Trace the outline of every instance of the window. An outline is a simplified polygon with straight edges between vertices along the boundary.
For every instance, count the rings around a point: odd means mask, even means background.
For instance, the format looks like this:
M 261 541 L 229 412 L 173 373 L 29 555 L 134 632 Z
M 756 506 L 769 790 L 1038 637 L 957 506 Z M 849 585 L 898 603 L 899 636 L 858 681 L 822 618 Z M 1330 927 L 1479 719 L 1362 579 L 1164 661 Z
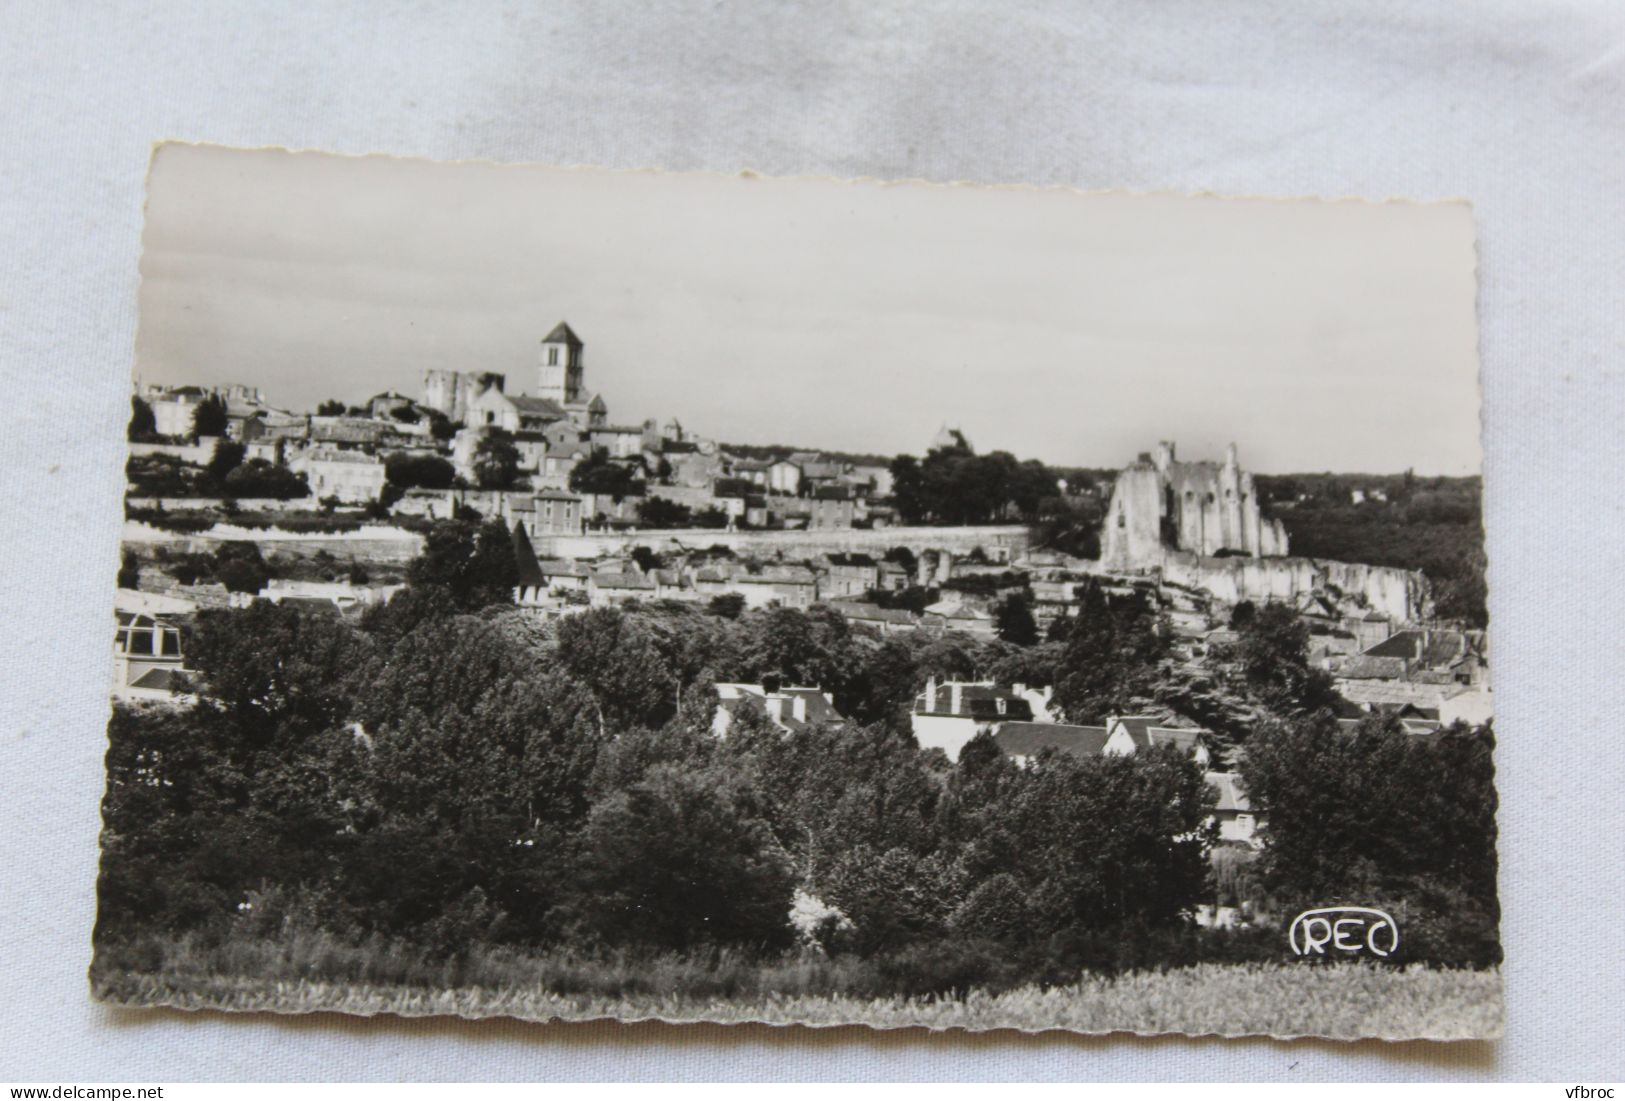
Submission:
M 549 366 L 556 366 L 558 363 L 558 347 L 549 347 L 547 353 L 548 357 L 547 362 Z

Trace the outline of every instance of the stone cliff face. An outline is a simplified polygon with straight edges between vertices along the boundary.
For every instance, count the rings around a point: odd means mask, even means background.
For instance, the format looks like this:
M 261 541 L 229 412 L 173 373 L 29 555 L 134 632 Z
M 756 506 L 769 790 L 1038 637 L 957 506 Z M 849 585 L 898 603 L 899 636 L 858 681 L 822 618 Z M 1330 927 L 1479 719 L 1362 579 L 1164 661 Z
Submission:
M 1165 579 L 1203 590 L 1224 602 L 1286 602 L 1318 592 L 1334 596 L 1347 610 L 1366 609 L 1382 613 L 1398 623 L 1416 623 L 1433 615 L 1430 585 L 1420 572 L 1344 562 L 1287 557 L 1288 539 L 1282 522 L 1262 517 L 1253 476 L 1240 469 L 1234 444 L 1229 447 L 1223 463 L 1178 461 L 1173 443 L 1165 441 L 1119 473 L 1101 530 L 1101 570 L 1128 573 L 1160 572 Z
M 1416 571 L 1306 558 L 1209 558 L 1177 552 L 1168 554 L 1160 570 L 1164 579 L 1204 590 L 1223 602 L 1289 602 L 1317 592 L 1332 595 L 1351 608 L 1364 608 L 1389 616 L 1397 625 L 1424 621 L 1433 615 L 1431 588 L 1425 576 Z

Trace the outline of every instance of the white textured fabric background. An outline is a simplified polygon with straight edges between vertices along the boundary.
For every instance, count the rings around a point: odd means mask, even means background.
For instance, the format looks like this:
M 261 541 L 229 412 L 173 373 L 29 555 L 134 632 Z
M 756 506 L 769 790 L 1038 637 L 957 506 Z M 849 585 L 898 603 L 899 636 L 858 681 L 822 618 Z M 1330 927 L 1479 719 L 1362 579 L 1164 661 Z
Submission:
M 213 5 L 39 2 L 0 12 L 0 364 L 6 401 L 0 444 L 0 733 L 5 795 L 0 801 L 0 1078 L 59 1081 L 347 1078 L 1260 1078 L 1620 1078 L 1625 809 L 1618 629 L 1622 622 L 1621 426 L 1625 408 L 1625 9 L 1614 3 L 1110 3 L 496 4 Z M 1141 1040 L 614 1025 L 571 1026 L 112 1013 L 86 997 L 114 570 L 143 185 L 149 143 L 163 137 L 434 157 L 1050 184 L 1240 194 L 1472 199 L 1479 223 L 1491 596 L 1497 683 L 1508 1034 L 1501 1044 L 1463 1046 Z

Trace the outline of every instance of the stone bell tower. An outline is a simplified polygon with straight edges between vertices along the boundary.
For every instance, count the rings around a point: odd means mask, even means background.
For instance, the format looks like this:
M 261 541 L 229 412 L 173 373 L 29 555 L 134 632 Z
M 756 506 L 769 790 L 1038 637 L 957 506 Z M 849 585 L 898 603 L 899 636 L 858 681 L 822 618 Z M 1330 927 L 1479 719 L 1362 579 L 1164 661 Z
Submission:
M 561 322 L 541 341 L 536 396 L 553 400 L 562 405 L 572 404 L 583 400 L 583 385 L 584 371 L 582 363 L 583 343 L 565 322 Z

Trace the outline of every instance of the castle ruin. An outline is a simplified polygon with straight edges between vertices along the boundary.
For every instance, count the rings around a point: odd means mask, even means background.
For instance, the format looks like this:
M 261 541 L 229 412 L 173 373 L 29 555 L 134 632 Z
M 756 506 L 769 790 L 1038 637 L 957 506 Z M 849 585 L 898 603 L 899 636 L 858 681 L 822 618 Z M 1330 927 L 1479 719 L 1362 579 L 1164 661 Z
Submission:
M 1432 617 L 1432 592 L 1425 576 L 1416 571 L 1288 556 L 1288 538 L 1282 522 L 1262 517 L 1253 476 L 1240 470 L 1235 444 L 1229 446 L 1224 463 L 1178 461 L 1173 443 L 1165 441 L 1119 473 L 1103 524 L 1099 570 L 1108 574 L 1153 574 L 1162 580 L 1206 592 L 1224 603 L 1274 601 L 1293 602 L 1312 594 L 1324 595 L 1348 610 L 1382 614 L 1395 625 L 1422 622 Z
M 1182 551 L 1204 557 L 1236 555 L 1258 558 L 1281 557 L 1288 553 L 1287 534 L 1279 521 L 1262 518 L 1252 474 L 1240 471 L 1235 444 L 1229 446 L 1224 463 L 1178 461 L 1174 443 L 1165 441 L 1119 473 L 1107 512 L 1102 538 L 1102 563 L 1110 569 L 1136 570 L 1164 565 L 1171 552 Z

